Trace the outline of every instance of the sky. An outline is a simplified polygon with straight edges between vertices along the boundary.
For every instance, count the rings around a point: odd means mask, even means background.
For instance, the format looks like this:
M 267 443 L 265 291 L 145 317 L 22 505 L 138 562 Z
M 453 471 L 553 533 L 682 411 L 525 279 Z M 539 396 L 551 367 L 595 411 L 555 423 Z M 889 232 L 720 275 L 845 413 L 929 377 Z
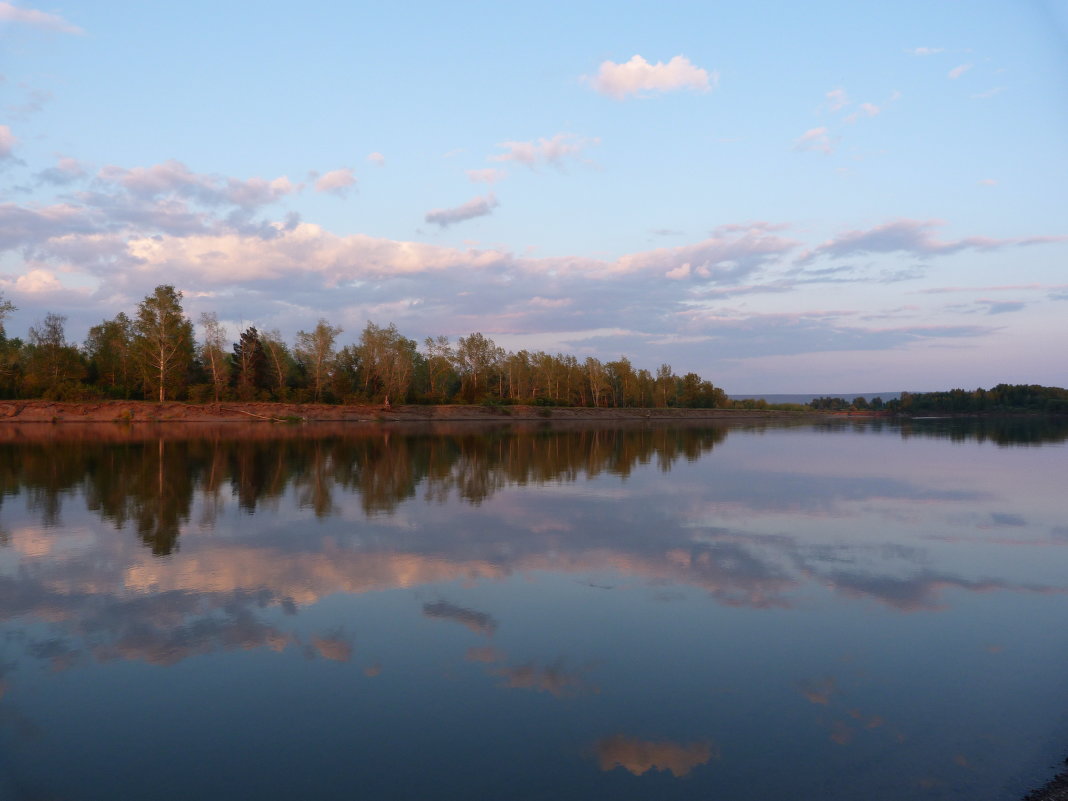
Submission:
M 1065 0 L 876 2 L 625 2 L 457 3 L 150 3 L 101 0 L 0 1 L 0 293 L 17 307 L 4 326 L 19 337 L 50 311 L 67 317 L 67 337 L 79 343 L 90 326 L 136 306 L 159 283 L 180 288 L 190 319 L 214 311 L 233 337 L 250 324 L 291 337 L 323 318 L 344 329 L 340 344 L 355 341 L 369 320 L 414 338 L 481 332 L 505 348 L 561 352 L 697 373 L 733 394 L 985 388 L 1001 382 L 1068 386 L 1068 4 Z

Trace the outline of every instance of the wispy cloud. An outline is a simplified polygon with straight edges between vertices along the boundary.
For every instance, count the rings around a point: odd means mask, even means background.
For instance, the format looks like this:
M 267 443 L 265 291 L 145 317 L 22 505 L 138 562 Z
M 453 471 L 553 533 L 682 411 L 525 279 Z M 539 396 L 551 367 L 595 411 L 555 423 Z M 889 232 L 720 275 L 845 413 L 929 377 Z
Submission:
M 170 160 L 148 167 L 137 167 L 129 169 L 113 165 L 102 168 L 97 177 L 102 183 L 120 187 L 141 200 L 171 195 L 189 199 L 207 206 L 233 205 L 248 209 L 256 208 L 273 202 L 286 195 L 296 192 L 299 188 L 284 176 L 270 180 L 255 178 L 244 180 L 223 176 L 195 173 L 179 161 Z
M 466 170 L 466 175 L 471 182 L 478 183 L 494 184 L 504 179 L 508 176 L 508 171 L 494 168 L 486 168 L 484 169 L 478 169 Z
M 928 47 L 920 46 L 907 51 L 913 55 L 920 56 L 924 56 L 933 55 L 945 52 L 945 48 L 932 47 Z
M 1067 241 L 1068 237 L 1061 236 L 1000 239 L 985 237 L 968 237 L 956 240 L 940 241 L 935 238 L 934 232 L 945 224 L 937 220 L 910 220 L 904 219 L 885 224 L 866 230 L 855 230 L 846 232 L 802 254 L 798 260 L 798 264 L 807 264 L 820 257 L 841 258 L 855 255 L 903 252 L 920 258 L 949 254 L 968 249 L 991 251 L 1012 246 L 1020 246 Z
M 995 315 L 1014 312 L 1023 310 L 1028 305 L 1025 301 L 1009 300 L 1002 300 L 980 299 L 975 302 L 983 308 L 986 314 Z
M 14 158 L 14 148 L 19 140 L 11 131 L 10 127 L 6 125 L 0 125 L 0 161 L 8 160 Z
M 46 30 L 62 33 L 78 35 L 84 34 L 84 30 L 66 20 L 59 15 L 28 8 L 20 8 L 8 2 L 0 0 L 0 21 L 19 23 Z
M 796 151 L 815 151 L 830 155 L 833 151 L 833 145 L 827 128 L 822 126 L 808 130 L 794 142 L 793 149 Z
M 70 157 L 60 157 L 54 167 L 47 168 L 37 173 L 36 178 L 42 182 L 55 185 L 67 185 L 83 178 L 87 175 L 86 171 L 78 160 Z
M 947 77 L 952 80 L 956 80 L 973 68 L 974 65 L 970 63 L 967 63 L 956 66 L 947 73 Z
M 385 156 L 381 153 L 376 151 L 371 153 L 367 157 L 367 161 L 372 164 L 378 167 L 384 166 L 386 162 Z
M 871 118 L 877 116 L 881 110 L 878 106 L 868 102 L 859 104 L 858 109 L 845 117 L 846 123 L 855 123 L 861 116 Z
M 826 93 L 827 108 L 832 112 L 838 111 L 846 107 L 849 103 L 848 95 L 844 89 L 838 88 Z
M 317 192 L 334 194 L 340 197 L 345 197 L 357 183 L 357 179 L 352 168 L 340 168 L 326 173 L 317 179 L 314 186 Z
M 631 95 L 639 95 L 657 92 L 671 92 L 686 89 L 705 93 L 718 85 L 719 75 L 716 71 L 710 72 L 691 63 L 685 56 L 677 55 L 667 62 L 650 63 L 637 53 L 628 62 L 618 63 L 608 60 L 601 63 L 597 75 L 587 79 L 596 92 L 621 100 Z
M 559 133 L 548 139 L 542 138 L 535 141 L 509 141 L 501 143 L 497 147 L 504 148 L 506 152 L 489 157 L 491 161 L 502 162 L 514 162 L 523 164 L 533 169 L 540 165 L 549 164 L 560 168 L 566 159 L 577 157 L 586 147 L 598 144 L 600 140 L 583 138 L 569 133 Z
M 424 218 L 426 222 L 436 224 L 443 228 L 447 226 L 482 216 L 489 215 L 498 204 L 495 196 L 491 193 L 485 196 L 476 197 L 459 206 L 445 209 L 438 209 L 427 212 Z

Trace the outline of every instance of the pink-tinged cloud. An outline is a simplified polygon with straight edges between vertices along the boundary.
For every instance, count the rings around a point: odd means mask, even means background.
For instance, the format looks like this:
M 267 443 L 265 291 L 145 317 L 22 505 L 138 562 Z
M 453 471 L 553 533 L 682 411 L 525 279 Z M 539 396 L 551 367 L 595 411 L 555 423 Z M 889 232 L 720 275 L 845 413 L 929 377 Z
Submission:
M 317 192 L 334 194 L 342 197 L 346 196 L 357 181 L 352 168 L 340 168 L 326 173 L 317 179 L 314 186 Z
M 642 273 L 657 274 L 676 279 L 687 277 L 709 280 L 732 280 L 751 273 L 767 263 L 779 259 L 801 243 L 778 236 L 762 223 L 756 223 L 744 228 L 716 229 L 711 237 L 696 243 L 677 247 L 655 249 L 622 256 L 613 261 L 553 258 L 527 261 L 558 274 L 580 272 L 591 277 L 608 277 Z
M 1067 241 L 1068 237 L 1056 236 L 1003 239 L 983 237 L 968 237 L 957 240 L 940 241 L 935 238 L 934 231 L 945 224 L 940 220 L 909 220 L 905 219 L 888 223 L 866 230 L 855 230 L 846 232 L 802 254 L 798 260 L 798 264 L 807 264 L 822 256 L 835 259 L 858 255 L 885 253 L 906 253 L 920 258 L 950 254 L 969 249 L 988 251 L 1009 247 Z
M 652 64 L 639 55 L 634 55 L 628 62 L 618 63 L 607 60 L 601 63 L 597 75 L 588 80 L 594 90 L 621 101 L 628 96 L 656 92 L 671 92 L 687 89 L 693 91 L 706 92 L 718 85 L 719 75 L 714 71 L 710 72 L 693 64 L 685 56 L 677 55 L 667 63 L 659 62 Z
M 827 106 L 830 111 L 835 112 L 840 110 L 849 104 L 849 100 L 845 90 L 841 88 L 826 92 Z
M 381 153 L 376 151 L 371 153 L 367 157 L 367 161 L 372 164 L 378 167 L 384 166 L 386 162 L 385 156 Z
M 966 64 L 962 64 L 952 69 L 947 73 L 947 77 L 952 80 L 958 79 L 973 67 L 973 64 L 967 63 Z
M 829 155 L 833 152 L 833 146 L 828 131 L 827 127 L 817 127 L 807 131 L 794 142 L 793 149 L 796 151 L 813 151 L 822 152 Z
M 42 269 L 33 269 L 18 277 L 13 283 L 13 289 L 19 292 L 28 294 L 51 293 L 63 288 L 52 272 Z
M 56 166 L 42 170 L 36 176 L 41 182 L 57 185 L 66 185 L 86 177 L 86 171 L 78 160 L 70 157 L 59 157 Z
M 13 158 L 14 148 L 19 141 L 12 132 L 9 126 L 5 125 L 0 125 L 0 161 Z
M 880 113 L 881 109 L 877 106 L 871 103 L 866 102 L 859 105 L 857 111 L 850 114 L 845 118 L 847 123 L 853 123 L 863 116 L 871 118 L 876 116 Z
M 921 56 L 932 55 L 944 52 L 944 48 L 924 47 L 917 47 L 908 52 L 914 55 Z
M 245 180 L 193 172 L 181 162 L 170 160 L 149 167 L 137 167 L 130 169 L 109 165 L 100 170 L 97 177 L 100 182 L 121 187 L 135 197 L 146 199 L 167 195 L 175 195 L 208 206 L 235 205 L 248 210 L 271 203 L 298 190 L 285 176 L 270 180 L 255 178 Z
M 494 195 L 491 193 L 485 196 L 476 197 L 459 206 L 445 209 L 438 209 L 427 212 L 424 218 L 426 222 L 436 224 L 443 228 L 471 219 L 491 214 L 498 203 Z
M 78 35 L 85 34 L 83 29 L 69 22 L 58 15 L 33 9 L 17 7 L 10 3 L 0 0 L 0 22 L 9 22 L 25 24 L 42 29 L 62 33 Z
M 478 183 L 485 183 L 491 185 L 506 178 L 508 174 L 506 170 L 491 168 L 466 170 L 466 174 L 471 182 Z
M 490 161 L 503 162 L 515 162 L 534 168 L 543 164 L 550 164 L 561 167 L 565 159 L 576 157 L 588 146 L 599 144 L 600 139 L 587 139 L 568 133 L 558 133 L 550 139 L 541 138 L 536 141 L 509 141 L 498 144 L 507 152 L 490 157 Z

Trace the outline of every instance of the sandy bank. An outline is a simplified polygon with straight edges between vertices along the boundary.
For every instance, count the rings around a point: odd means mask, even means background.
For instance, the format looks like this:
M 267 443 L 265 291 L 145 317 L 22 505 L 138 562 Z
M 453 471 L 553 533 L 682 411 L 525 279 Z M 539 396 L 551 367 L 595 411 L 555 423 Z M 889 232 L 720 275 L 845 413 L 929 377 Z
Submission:
M 269 403 L 188 404 L 179 402 L 111 401 L 72 403 L 30 400 L 26 401 L 0 401 L 0 422 L 32 422 L 53 423 L 76 422 L 243 422 L 258 421 L 358 422 L 451 421 L 568 420 L 610 421 L 615 420 L 736 420 L 801 417 L 804 413 L 767 410 L 594 408 L 560 407 L 456 405 L 402 405 L 387 409 L 381 406 Z

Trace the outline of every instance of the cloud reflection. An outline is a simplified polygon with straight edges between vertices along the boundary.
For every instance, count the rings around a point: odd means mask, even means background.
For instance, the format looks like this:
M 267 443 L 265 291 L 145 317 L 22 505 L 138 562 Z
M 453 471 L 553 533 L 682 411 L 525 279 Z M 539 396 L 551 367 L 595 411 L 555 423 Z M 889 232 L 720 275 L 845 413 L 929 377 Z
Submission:
M 651 771 L 670 772 L 676 779 L 686 776 L 696 768 L 720 757 L 720 750 L 716 744 L 708 740 L 685 744 L 671 741 L 658 741 L 642 740 L 619 734 L 598 741 L 594 746 L 601 770 L 608 772 L 620 766 L 637 777 Z
M 494 618 L 488 614 L 464 607 L 458 606 L 445 601 L 423 604 L 423 615 L 429 618 L 436 619 L 450 620 L 459 623 L 478 634 L 486 636 L 492 636 L 496 630 L 498 624 Z

